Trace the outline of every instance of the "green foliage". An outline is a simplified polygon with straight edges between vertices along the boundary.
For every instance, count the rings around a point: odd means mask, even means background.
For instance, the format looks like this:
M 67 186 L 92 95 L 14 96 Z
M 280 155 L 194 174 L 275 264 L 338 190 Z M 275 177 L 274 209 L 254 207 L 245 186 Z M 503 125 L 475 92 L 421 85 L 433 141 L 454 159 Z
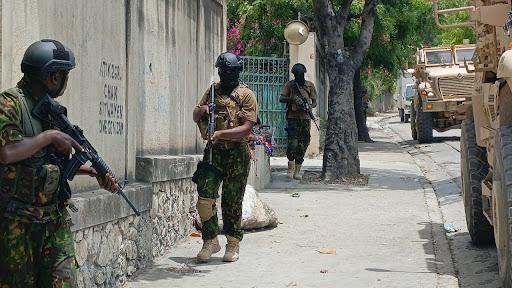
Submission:
M 240 36 L 244 44 L 244 55 L 261 56 L 269 56 L 273 55 L 282 56 L 285 48 L 283 32 L 288 22 L 297 18 L 299 12 L 306 16 L 312 16 L 313 10 L 311 0 L 227 0 L 228 12 L 228 17 L 230 25 L 234 25 L 237 20 L 240 26 Z
M 394 91 L 395 81 L 401 69 L 413 67 L 415 50 L 422 45 L 434 46 L 442 44 L 461 44 L 464 39 L 470 39 L 472 44 L 476 40 L 471 27 L 441 30 L 435 24 L 433 9 L 431 0 L 380 0 L 378 5 L 372 42 L 362 69 L 365 84 L 370 98 L 374 98 L 384 91 Z M 236 25 L 240 27 L 240 37 L 244 45 L 243 55 L 264 56 L 283 56 L 285 47 L 283 33 L 285 27 L 288 22 L 297 18 L 299 12 L 310 19 L 314 19 L 313 14 L 312 0 L 228 0 L 228 17 L 231 26 Z M 358 42 L 364 0 L 354 0 L 349 15 L 350 19 L 346 27 L 345 36 L 345 46 L 354 47 Z M 465 12 L 460 12 L 441 17 L 442 23 L 464 22 L 470 16 Z M 440 0 L 439 4 L 441 9 L 465 6 L 472 0 Z M 334 0 L 334 7 L 338 9 L 343 0 Z
M 472 27 L 460 27 L 462 28 L 442 29 L 437 33 L 436 42 L 440 44 L 462 44 L 464 39 L 469 39 L 470 43 L 475 43 L 476 37 Z M 458 12 L 442 15 L 440 17 L 440 22 L 443 24 L 450 24 L 466 22 L 469 20 L 470 16 L 468 12 Z M 468 0 L 445 0 L 440 2 L 439 3 L 439 9 L 446 9 L 450 8 L 468 6 L 472 5 L 472 1 Z

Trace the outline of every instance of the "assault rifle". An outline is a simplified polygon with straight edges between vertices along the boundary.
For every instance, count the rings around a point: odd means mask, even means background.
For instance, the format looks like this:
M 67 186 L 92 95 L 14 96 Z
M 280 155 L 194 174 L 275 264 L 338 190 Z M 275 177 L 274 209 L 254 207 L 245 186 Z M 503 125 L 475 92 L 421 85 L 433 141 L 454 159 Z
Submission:
M 60 193 L 65 195 L 59 195 L 66 200 L 71 197 L 71 190 L 67 181 L 72 181 L 81 166 L 90 161 L 92 166 L 97 172 L 99 176 L 104 177 L 107 173 L 115 177 L 111 169 L 99 155 L 92 145 L 84 135 L 82 129 L 76 125 L 71 124 L 67 117 L 67 109 L 48 96 L 47 94 L 39 101 L 32 111 L 33 115 L 45 122 L 49 123 L 75 140 L 83 149 L 83 151 L 76 151 L 71 157 L 65 156 L 54 157 L 55 164 L 61 169 L 61 178 Z M 122 196 L 138 217 L 140 213 L 127 197 L 123 191 L 123 187 L 118 185 L 118 191 L 115 193 Z
M 210 90 L 209 100 L 208 104 L 209 112 L 208 129 L 207 133 L 208 135 L 207 149 L 209 149 L 209 162 L 208 160 L 209 165 L 212 165 L 213 161 L 213 147 L 212 138 L 215 131 L 216 122 L 215 119 L 215 84 L 216 83 L 212 82 Z
M 316 118 L 314 115 L 311 106 L 306 98 L 305 98 L 300 90 L 299 86 L 297 82 L 298 81 L 294 81 L 295 87 L 297 91 L 299 96 L 303 103 L 302 106 L 303 109 L 309 116 L 314 123 L 319 132 L 320 131 L 319 124 L 318 126 Z
M 192 180 L 194 183 L 199 184 L 200 179 L 207 174 L 207 171 L 211 171 L 216 177 L 222 177 L 222 171 L 213 165 L 213 143 L 212 138 L 215 131 L 216 123 L 215 108 L 215 83 L 212 81 L 208 103 L 208 113 L 207 144 L 206 148 L 208 151 L 208 162 L 205 162 L 205 160 L 198 162 L 196 170 L 193 175 Z

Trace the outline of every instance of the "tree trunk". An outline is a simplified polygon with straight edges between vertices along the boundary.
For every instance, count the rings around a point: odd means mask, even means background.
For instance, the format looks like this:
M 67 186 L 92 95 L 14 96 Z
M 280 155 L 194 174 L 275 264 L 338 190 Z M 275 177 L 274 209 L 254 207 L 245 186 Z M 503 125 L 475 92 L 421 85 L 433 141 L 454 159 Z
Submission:
M 360 172 L 360 165 L 357 142 L 358 137 L 355 117 L 353 87 L 355 71 L 360 68 L 372 38 L 376 11 L 377 0 L 365 0 L 361 21 L 359 40 L 354 48 L 345 48 L 344 32 L 353 0 L 344 0 L 338 9 L 328 0 L 314 0 L 313 2 L 320 40 L 325 52 L 321 57 L 325 57 L 330 84 L 328 104 L 328 117 L 324 151 L 322 175 L 325 180 L 340 180 L 345 176 L 357 176 Z
M 360 69 L 355 72 L 354 81 L 354 107 L 357 126 L 358 136 L 359 141 L 369 142 L 373 142 L 370 137 L 366 121 L 367 117 L 366 118 L 367 109 L 363 107 L 363 97 L 364 91 L 361 80 Z
M 336 59 L 336 54 L 330 53 L 328 61 L 328 72 L 330 83 L 328 101 L 328 116 L 326 136 L 323 161 L 323 176 L 325 180 L 339 179 L 344 176 L 352 176 L 360 173 L 360 163 L 358 155 L 357 134 L 355 119 L 353 95 L 353 82 L 355 71 L 352 61 L 347 56 L 342 59 Z

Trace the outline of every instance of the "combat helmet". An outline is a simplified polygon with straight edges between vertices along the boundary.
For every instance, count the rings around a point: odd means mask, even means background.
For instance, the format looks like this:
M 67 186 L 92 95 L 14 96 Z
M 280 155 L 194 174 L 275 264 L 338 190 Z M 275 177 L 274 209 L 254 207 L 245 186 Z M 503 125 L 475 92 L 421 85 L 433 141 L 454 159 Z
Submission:
M 62 70 L 68 71 L 72 69 L 76 66 L 74 53 L 70 49 L 57 40 L 48 39 L 44 39 L 30 45 L 25 52 L 21 65 L 21 70 L 24 74 L 39 80 L 44 80 L 52 73 Z
M 243 66 L 243 62 L 242 61 L 239 57 L 234 54 L 230 52 L 225 52 L 221 54 L 220 54 L 217 59 L 215 65 L 216 68 L 221 68 L 219 69 L 226 68 L 235 67 L 239 68 L 239 71 L 241 71 Z
M 303 74 L 307 72 L 306 66 L 301 63 L 295 63 L 297 64 L 293 65 L 291 70 L 292 74 Z

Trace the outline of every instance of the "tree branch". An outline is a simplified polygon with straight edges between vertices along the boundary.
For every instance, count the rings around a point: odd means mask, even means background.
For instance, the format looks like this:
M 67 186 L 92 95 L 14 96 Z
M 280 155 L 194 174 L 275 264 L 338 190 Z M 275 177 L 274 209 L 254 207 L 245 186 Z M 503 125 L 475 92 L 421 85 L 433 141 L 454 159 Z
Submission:
M 374 29 L 374 25 L 376 13 L 377 0 L 365 0 L 365 5 L 363 11 L 362 22 L 361 26 L 359 42 L 356 47 L 355 51 L 361 52 L 356 54 L 353 60 L 357 68 L 361 65 L 365 55 L 370 46 L 373 34 Z
M 332 30 L 331 32 L 333 20 L 335 16 L 333 9 L 332 4 L 329 0 L 314 0 L 314 6 L 315 16 L 318 24 L 319 31 L 323 39 L 328 39 L 332 37 Z
M 341 26 L 343 32 L 346 25 L 348 18 L 350 10 L 353 0 L 345 0 L 342 5 L 342 6 L 338 12 L 338 15 L 337 20 L 339 25 Z

